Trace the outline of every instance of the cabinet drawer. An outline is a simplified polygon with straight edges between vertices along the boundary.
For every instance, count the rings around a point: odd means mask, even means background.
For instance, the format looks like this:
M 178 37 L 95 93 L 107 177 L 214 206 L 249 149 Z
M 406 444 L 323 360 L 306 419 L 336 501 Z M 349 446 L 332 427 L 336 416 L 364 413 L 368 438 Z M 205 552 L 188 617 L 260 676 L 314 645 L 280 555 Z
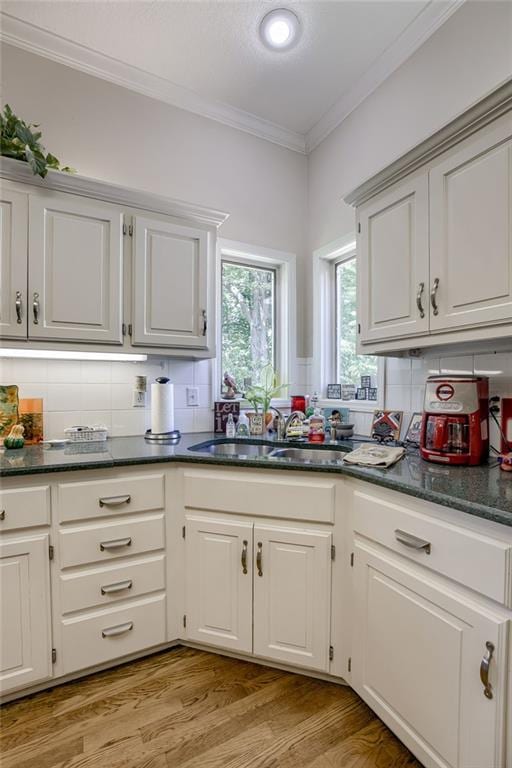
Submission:
M 113 603 L 130 598 L 140 597 L 145 594 L 165 589 L 165 556 L 161 554 L 144 560 L 137 560 L 105 567 L 101 566 L 76 573 L 60 574 L 61 608 L 63 614 Z
M 164 476 L 158 475 L 131 476 L 106 480 L 59 484 L 57 489 L 58 505 L 58 518 L 60 522 L 64 522 L 123 514 L 162 509 L 164 505 Z
M 60 563 L 62 568 L 97 562 L 108 561 L 116 558 L 129 556 L 160 549 L 164 547 L 164 521 L 163 514 L 127 519 L 117 522 L 71 528 L 59 531 Z
M 146 598 L 121 607 L 112 607 L 77 617 L 62 620 L 62 644 L 63 674 L 86 668 L 136 652 L 166 642 L 166 627 L 165 594 Z
M 197 470 L 184 472 L 185 488 L 185 506 L 191 508 L 249 515 L 332 523 L 334 519 L 336 491 L 336 481 L 329 479 L 304 478 L 286 474 L 286 478 L 273 475 L 256 476 L 254 472 L 230 472 Z
M 22 488 L 0 491 L 0 531 L 4 531 L 50 524 L 50 493 L 49 486 L 40 486 L 42 487 Z
M 510 571 L 512 544 L 465 529 L 406 508 L 392 501 L 384 500 L 369 493 L 354 491 L 354 530 L 368 539 L 375 541 L 412 560 L 503 604 L 510 606 L 512 602 Z

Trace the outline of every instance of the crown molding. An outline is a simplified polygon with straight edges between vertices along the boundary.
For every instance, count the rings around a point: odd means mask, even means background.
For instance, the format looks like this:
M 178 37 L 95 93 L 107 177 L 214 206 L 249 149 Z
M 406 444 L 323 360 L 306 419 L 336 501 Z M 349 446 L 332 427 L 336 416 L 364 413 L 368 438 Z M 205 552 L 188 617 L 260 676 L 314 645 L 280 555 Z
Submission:
M 137 67 L 125 63 L 24 21 L 2 12 L 0 16 L 0 40 L 6 43 L 131 90 L 248 133 L 286 148 L 305 154 L 306 149 L 304 135 L 272 123 L 243 110 L 201 96 L 193 91 Z
M 512 131 L 512 78 L 505 81 L 497 88 L 436 132 L 357 187 L 344 197 L 344 202 L 354 206 L 360 205 L 420 168 L 425 167 L 439 156 L 496 120 L 507 115 Z
M 27 163 L 11 158 L 0 156 L 0 178 L 19 183 L 28 184 L 39 189 L 45 189 L 78 195 L 131 208 L 178 217 L 194 223 L 217 228 L 227 220 L 229 214 L 219 210 L 196 205 L 183 201 L 155 194 L 137 190 L 74 174 L 50 170 L 44 179 L 33 174 Z
M 440 27 L 446 22 L 451 15 L 461 7 L 465 0 L 448 0 L 448 5 L 431 0 L 429 4 L 408 26 L 402 33 L 369 68 L 316 123 L 306 135 L 306 153 L 313 151 L 329 134 L 400 66 Z

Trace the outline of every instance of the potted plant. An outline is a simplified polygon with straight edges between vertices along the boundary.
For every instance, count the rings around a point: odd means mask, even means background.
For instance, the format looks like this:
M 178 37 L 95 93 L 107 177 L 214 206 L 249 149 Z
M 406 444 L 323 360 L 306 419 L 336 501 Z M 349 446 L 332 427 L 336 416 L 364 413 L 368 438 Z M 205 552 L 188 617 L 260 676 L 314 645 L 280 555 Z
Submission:
M 28 124 L 16 115 L 7 103 L 0 117 L 0 154 L 4 156 L 25 162 L 29 165 L 33 173 L 43 178 L 47 175 L 48 169 L 57 170 L 74 174 L 75 170 L 67 166 L 61 166 L 60 161 L 53 155 L 47 152 L 40 141 L 42 135 L 40 131 L 33 131 L 39 127 L 37 124 Z
M 272 414 L 269 409 L 273 398 L 277 397 L 288 386 L 285 384 L 280 384 L 279 379 L 272 365 L 270 363 L 262 369 L 260 378 L 261 384 L 252 386 L 249 391 L 245 394 L 245 398 L 254 408 L 254 412 L 247 413 L 250 423 L 250 428 L 251 434 L 262 434 L 270 425 L 272 421 Z

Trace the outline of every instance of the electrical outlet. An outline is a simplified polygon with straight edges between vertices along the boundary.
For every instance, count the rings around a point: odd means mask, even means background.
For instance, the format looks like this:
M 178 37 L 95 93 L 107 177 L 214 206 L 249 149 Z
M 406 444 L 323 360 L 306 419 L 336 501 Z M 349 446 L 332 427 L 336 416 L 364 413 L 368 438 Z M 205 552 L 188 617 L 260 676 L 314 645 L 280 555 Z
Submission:
M 186 401 L 188 407 L 194 407 L 199 405 L 198 388 L 196 387 L 186 387 Z
M 146 403 L 146 391 L 134 390 L 133 391 L 132 407 L 145 407 Z

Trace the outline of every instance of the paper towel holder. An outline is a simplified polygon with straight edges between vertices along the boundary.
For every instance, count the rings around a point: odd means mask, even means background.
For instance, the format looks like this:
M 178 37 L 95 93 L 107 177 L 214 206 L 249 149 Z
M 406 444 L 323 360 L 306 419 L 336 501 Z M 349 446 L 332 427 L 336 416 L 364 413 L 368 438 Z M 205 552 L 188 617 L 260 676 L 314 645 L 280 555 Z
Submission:
M 145 434 L 145 440 L 152 442 L 159 443 L 178 443 L 181 437 L 181 433 L 180 430 L 174 430 L 170 432 L 164 433 L 153 433 L 149 428 Z

